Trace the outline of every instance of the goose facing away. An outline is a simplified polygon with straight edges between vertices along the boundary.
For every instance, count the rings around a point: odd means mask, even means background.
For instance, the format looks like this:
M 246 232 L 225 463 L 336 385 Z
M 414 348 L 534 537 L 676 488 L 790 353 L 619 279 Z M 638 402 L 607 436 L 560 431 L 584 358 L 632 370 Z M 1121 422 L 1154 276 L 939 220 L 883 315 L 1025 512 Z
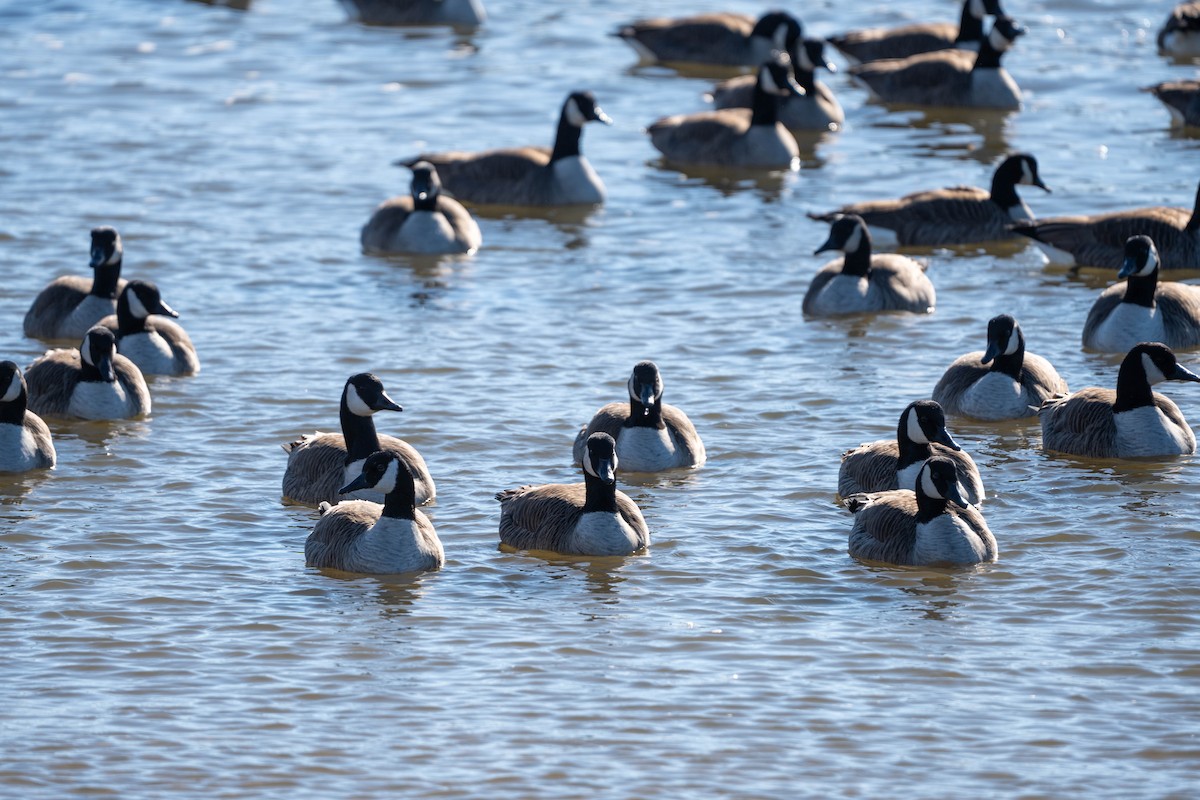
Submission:
M 616 441 L 616 452 L 624 471 L 651 472 L 680 467 L 701 467 L 706 459 L 705 448 L 693 424 L 684 412 L 674 406 L 663 403 L 663 382 L 658 368 L 653 361 L 642 361 L 635 365 L 627 383 L 629 403 L 611 403 L 602 407 L 576 437 L 573 448 L 574 463 L 581 465 L 587 454 L 587 443 L 592 434 L 603 431 Z
M 1153 391 L 1152 386 L 1165 380 L 1200 382 L 1200 377 L 1178 363 L 1173 352 L 1162 343 L 1140 343 L 1128 352 L 1119 369 L 1116 390 L 1091 387 L 1046 402 L 1040 412 L 1044 450 L 1097 458 L 1123 458 L 1193 454 L 1196 446 L 1195 436 L 1176 404 L 1168 398 Z
M 394 26 L 445 25 L 467 27 L 476 27 L 486 22 L 486 13 L 480 0 L 342 0 L 342 4 L 353 19 L 367 25 Z
M 605 432 L 591 434 L 586 443 L 583 463 L 584 483 L 529 486 L 501 491 L 495 496 L 501 505 L 499 535 L 503 544 L 518 550 L 540 550 L 565 554 L 599 556 L 626 555 L 645 549 L 650 543 L 649 531 L 639 508 L 629 497 L 615 488 L 618 461 L 615 440 Z
M 35 299 L 24 318 L 24 334 L 30 338 L 80 340 L 90 327 L 114 312 L 118 293 L 121 286 L 120 275 L 123 253 L 123 246 L 119 235 L 113 227 L 92 228 L 89 266 L 94 270 L 91 282 L 80 276 L 62 276 L 49 283 Z
M 97 325 L 87 331 L 79 348 L 50 350 L 31 365 L 25 373 L 29 394 L 29 408 L 39 415 L 100 420 L 131 418 L 149 414 L 151 410 L 151 396 L 141 372 L 133 362 L 116 352 L 116 337 L 108 328 Z
M 955 360 L 935 386 L 932 397 L 947 414 L 985 420 L 1015 419 L 1036 416 L 1043 402 L 1049 398 L 1068 391 L 1067 384 L 1047 360 L 1035 354 L 1026 352 L 1023 332 L 1014 317 L 1003 313 L 988 322 L 986 350 L 968 353 Z
M 804 96 L 804 90 L 795 82 L 789 56 L 778 52 L 759 67 L 750 109 L 734 108 L 666 117 L 658 120 L 647 128 L 652 144 L 669 162 L 688 165 L 772 169 L 798 169 L 799 149 L 794 137 L 778 120 L 779 100 L 787 96 Z
M 977 51 L 984 36 L 984 18 L 988 15 L 997 16 L 1003 14 L 997 0 L 964 0 L 959 24 L 949 23 L 920 23 L 891 28 L 876 28 L 856 30 L 828 38 L 831 44 L 853 62 L 866 62 L 884 59 L 901 59 L 923 53 L 954 48 Z
M 1174 282 L 1159 282 L 1159 255 L 1149 236 L 1135 236 L 1126 241 L 1125 260 L 1117 276 L 1128 280 L 1109 287 L 1100 296 L 1089 311 L 1082 335 L 1082 344 L 1086 349 L 1104 352 L 1127 352 L 1138 343 L 1149 341 L 1160 342 L 1175 350 L 1200 347 L 1200 287 Z
M 1050 192 L 1039 176 L 1037 161 L 1031 154 L 1010 155 L 994 171 L 990 192 L 977 187 L 959 186 L 915 193 L 896 199 L 855 203 L 825 214 L 808 214 L 813 219 L 829 222 L 844 214 L 860 215 L 879 240 L 888 233 L 893 234 L 897 245 L 940 245 L 961 244 L 1014 238 L 1011 228 L 1014 222 L 1033 219 L 1033 214 L 1017 193 L 1017 185 L 1031 185 Z
M 413 163 L 410 195 L 391 198 L 380 205 L 362 229 L 360 238 L 363 251 L 376 254 L 399 253 L 439 254 L 473 253 L 481 246 L 482 238 L 478 224 L 461 203 L 441 193 L 441 182 L 435 167 L 425 160 Z
M 906 566 L 959 566 L 996 561 L 998 550 L 996 540 L 978 509 L 967 503 L 954 463 L 947 458 L 933 457 L 922 463 L 914 490 L 896 490 L 873 494 L 857 494 L 847 498 L 847 506 L 855 516 L 849 539 L 849 554 L 857 558 Z
M 372 416 L 379 411 L 403 411 L 402 407 L 388 396 L 379 378 L 370 373 L 357 373 L 347 380 L 340 399 L 339 410 L 342 434 L 317 432 L 281 446 L 289 456 L 282 482 L 282 494 L 286 500 L 315 507 L 323 502 L 335 503 L 344 496 L 340 489 L 360 475 L 364 461 L 373 453 L 382 450 L 396 455 L 405 463 L 416 482 L 416 502 L 424 505 L 435 498 L 436 488 L 424 460 L 416 449 L 398 438 L 377 434 Z M 382 502 L 383 494 L 368 488 L 355 491 L 354 498 Z
M 819 67 L 834 73 L 836 67 L 824 58 L 824 39 L 803 39 L 798 42 L 791 56 L 795 80 L 804 91 L 804 96 L 789 94 L 779 101 L 777 113 L 779 122 L 791 131 L 824 131 L 840 129 L 844 123 L 844 111 L 830 89 L 815 78 L 815 70 Z M 757 76 L 744 75 L 724 81 L 713 90 L 712 97 L 715 108 L 749 108 L 753 105 Z
M 1147 235 L 1153 240 L 1160 256 L 1163 269 L 1200 269 L 1200 186 L 1192 209 L 1156 206 L 1087 216 L 1082 215 L 1043 218 L 1032 223 L 1013 226 L 1013 231 L 1033 239 L 1052 262 L 1119 270 L 1125 262 L 1125 244 L 1130 236 Z
M 1200 127 L 1200 80 L 1176 80 L 1159 83 L 1153 86 L 1145 87 L 1141 90 L 1152 94 L 1167 107 L 1173 124 L 1180 127 Z M 1200 27 L 1197 31 L 1198 44 L 1200 44 Z
M 1158 32 L 1156 39 L 1160 52 L 1175 56 L 1200 56 L 1200 2 L 1184 2 L 1175 6 L 1165 23 Z
M 740 14 L 716 13 L 680 18 L 659 18 L 638 20 L 621 28 L 613 34 L 632 47 L 644 62 L 711 64 L 730 66 L 755 66 L 767 59 L 773 51 L 787 51 L 802 34 L 802 25 L 788 13 L 772 10 L 756 20 Z
M 305 541 L 306 564 L 313 567 L 372 574 L 395 574 L 439 569 L 444 563 L 444 551 L 433 525 L 425 514 L 416 508 L 414 479 L 403 460 L 393 453 L 381 451 L 372 454 L 364 461 L 359 476 L 339 490 L 345 496 L 367 487 L 384 495 L 383 505 L 364 500 L 344 500 L 334 505 L 322 503 L 320 508 L 322 515 Z
M 144 375 L 194 375 L 199 373 L 200 365 L 194 345 L 185 330 L 169 318 L 178 318 L 178 313 L 161 300 L 161 295 L 155 283 L 135 279 L 128 282 L 118 298 L 116 314 L 104 318 L 98 323 L 113 331 L 117 338 L 118 352 L 135 363 Z
M 17 365 L 11 361 L 1 361 L 0 366 L 0 472 L 22 472 L 34 469 L 53 468 L 56 463 L 56 453 L 48 426 L 38 415 L 27 409 L 28 394 L 26 381 Z
M 996 17 L 991 30 L 980 46 L 978 54 L 965 50 L 951 49 L 922 54 L 903 59 L 890 59 L 852 66 L 849 72 L 866 85 L 874 96 L 885 103 L 945 107 L 967 107 L 1015 110 L 1021 107 L 1021 93 L 1014 80 L 1001 65 L 1001 57 L 1025 31 L 1007 17 Z
M 569 94 L 563 105 L 553 149 L 539 146 L 491 150 L 475 153 L 460 151 L 424 154 L 396 163 L 411 167 L 422 160 L 434 165 L 445 189 L 461 201 L 484 205 L 529 206 L 592 205 L 604 202 L 605 188 L 598 175 L 581 152 L 580 143 L 583 125 L 594 120 L 610 126 L 613 121 L 600 109 L 592 92 L 580 91 Z
M 944 410 L 933 400 L 922 400 L 909 404 L 899 418 L 896 438 L 866 443 L 844 453 L 839 470 L 838 495 L 843 498 L 862 492 L 872 492 L 914 488 L 921 464 L 932 455 L 948 458 L 957 466 L 959 475 L 966 487 L 966 499 L 973 505 L 980 505 L 986 495 L 979 471 L 970 455 L 963 451 L 946 430 Z
M 824 265 L 812 280 L 804 298 L 802 308 L 804 315 L 826 316 L 879 311 L 904 311 L 924 314 L 934 310 L 936 299 L 934 287 L 925 274 L 923 265 L 905 256 L 893 253 L 871 254 L 871 235 L 862 219 L 855 214 L 839 217 L 831 226 L 829 237 L 813 254 L 818 254 L 830 250 L 840 250 L 845 255 Z

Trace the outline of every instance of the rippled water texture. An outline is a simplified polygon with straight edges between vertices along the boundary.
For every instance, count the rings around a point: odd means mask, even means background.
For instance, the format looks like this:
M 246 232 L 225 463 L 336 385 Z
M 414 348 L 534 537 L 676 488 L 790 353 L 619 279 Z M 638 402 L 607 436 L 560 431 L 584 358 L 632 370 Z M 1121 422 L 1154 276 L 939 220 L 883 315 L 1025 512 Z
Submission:
M 871 104 L 843 73 L 827 79 L 848 111 L 846 131 L 807 143 L 801 174 L 731 182 L 662 169 L 641 128 L 666 113 L 701 110 L 709 82 L 645 66 L 606 32 L 649 9 L 638 4 L 489 2 L 490 22 L 478 32 L 373 30 L 350 22 L 334 0 L 255 0 L 247 11 L 176 0 L 0 2 L 0 356 L 27 366 L 46 346 L 21 335 L 21 315 L 54 275 L 86 272 L 89 227 L 111 223 L 125 238 L 125 276 L 154 279 L 199 347 L 204 369 L 196 379 L 153 379 L 154 415 L 142 422 L 54 424 L 60 464 L 52 473 L 0 478 L 1 793 L 17 797 L 945 797 L 1191 797 L 1200 783 L 1200 649 L 1196 461 L 1092 462 L 1041 454 L 1036 424 L 951 426 L 982 467 L 1001 561 L 975 570 L 924 570 L 865 565 L 846 556 L 849 515 L 833 503 L 839 452 L 892 431 L 903 405 L 926 394 L 954 356 L 982 347 L 986 319 L 1010 311 L 1023 323 L 1030 350 L 1050 358 L 1074 387 L 1114 384 L 1117 359 L 1079 351 L 1081 320 L 1108 275 L 1067 276 L 1025 244 L 926 252 L 940 301 L 932 317 L 805 322 L 799 306 L 828 229 L 803 213 L 944 184 L 986 185 L 1002 153 L 1033 151 L 1054 194 L 1024 193 L 1042 215 L 1192 202 L 1198 141 L 1170 130 L 1167 110 L 1136 88 L 1197 70 L 1156 56 L 1152 38 L 1170 3 L 1006 2 L 1028 29 L 1008 63 L 1028 97 L 1019 115 L 930 115 Z M 422 450 L 439 485 L 433 516 L 448 555 L 445 570 L 410 581 L 325 574 L 305 567 L 302 546 L 316 512 L 279 502 L 285 440 L 337 425 L 337 397 L 349 373 L 374 370 L 406 410 L 377 421 Z M 409 174 L 388 164 L 423 149 L 549 143 L 563 96 L 589 87 L 617 124 L 584 132 L 583 148 L 609 187 L 609 204 L 589 215 L 483 218 L 484 247 L 473 259 L 415 262 L 362 256 L 357 232 L 378 201 L 406 190 Z M 495 490 L 526 483 L 576 480 L 568 449 L 575 431 L 602 403 L 621 398 L 631 365 L 646 357 L 662 367 L 667 401 L 688 410 L 708 445 L 706 468 L 627 482 L 653 530 L 650 552 L 624 560 L 546 559 L 497 551 Z M 810 34 L 958 15 L 955 2 L 805 4 L 799 8 Z M 1200 421 L 1200 389 L 1166 386 L 1187 417 Z M 652 11 L 678 16 L 701 6 L 669 0 Z M 733 0 L 706 6 L 758 13 L 759 5 Z

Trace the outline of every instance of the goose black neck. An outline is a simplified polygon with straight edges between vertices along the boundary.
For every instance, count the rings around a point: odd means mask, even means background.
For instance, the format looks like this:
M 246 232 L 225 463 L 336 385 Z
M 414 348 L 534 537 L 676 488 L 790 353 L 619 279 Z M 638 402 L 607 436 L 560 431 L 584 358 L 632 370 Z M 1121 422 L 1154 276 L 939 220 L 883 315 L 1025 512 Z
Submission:
M 1126 358 L 1122 363 L 1119 370 L 1116 388 L 1116 398 L 1113 408 L 1114 413 L 1154 405 L 1153 390 L 1145 373 L 1142 357 Z
M 427 192 L 423 198 L 413 195 L 413 206 L 415 211 L 427 211 L 432 212 L 437 210 L 438 199 L 438 195 L 432 192 Z
M 121 269 L 121 258 L 117 258 L 113 264 L 106 263 L 94 268 L 94 278 L 90 294 L 99 297 L 107 299 L 116 299 L 118 295 L 117 291 Z
M 909 437 L 906 428 L 906 419 L 902 418 L 897 430 L 898 459 L 897 470 L 902 470 L 914 463 L 928 459 L 931 454 L 931 444 L 916 442 Z
M 1151 309 L 1155 308 L 1155 301 L 1158 279 L 1158 269 L 1156 268 L 1150 275 L 1144 276 L 1132 275 L 1127 278 L 1125 292 L 1122 299 L 1123 303 L 1131 303 Z
M 555 141 L 551 157 L 551 163 L 559 159 L 574 156 L 581 156 L 580 144 L 583 127 L 574 125 L 569 121 L 567 110 L 565 106 L 559 120 Z
M 857 250 L 850 252 L 845 252 L 842 270 L 842 274 L 860 277 L 869 275 L 871 267 L 871 249 L 870 244 L 864 236 L 862 241 Z
M 1021 200 L 1016 190 L 1016 183 L 1013 179 L 1012 175 L 1003 170 L 998 170 L 993 177 L 990 194 L 990 199 L 1006 212 L 1012 207 L 1021 205 Z
M 1185 227 L 1186 231 L 1193 234 L 1200 230 L 1200 186 L 1198 186 L 1196 196 L 1194 202 L 1193 212 L 1191 217 Z
M 918 483 L 916 493 L 917 509 L 917 523 L 927 523 L 940 516 L 946 512 L 948 501 L 944 498 L 931 497 L 925 494 Z
M 960 45 L 965 43 L 980 42 L 984 39 L 983 26 L 983 19 L 976 17 L 971 13 L 970 0 L 966 0 L 963 5 L 958 33 L 955 39 L 955 44 Z
M 639 427 L 660 429 L 665 426 L 662 416 L 662 402 L 660 398 L 648 406 L 642 404 L 639 399 L 631 397 L 629 418 L 624 422 L 624 427 Z
M 585 503 L 582 509 L 583 513 L 596 512 L 617 513 L 616 495 L 617 491 L 616 483 L 606 484 L 601 479 L 584 470 L 585 494 Z
M 401 473 L 397 479 L 395 488 L 384 497 L 382 516 L 396 519 L 415 520 L 415 486 L 411 475 L 406 475 L 407 469 L 401 464 L 399 468 Z
M 97 367 L 89 363 L 81 357 L 80 362 L 80 382 L 92 382 L 103 383 L 107 382 L 102 376 Z
M 994 357 L 990 370 L 1004 374 L 1016 381 L 1020 382 L 1025 352 L 1025 344 L 1022 333 L 1018 330 L 1013 333 L 1017 338 L 1017 346 L 1014 352 L 1010 354 L 1000 354 Z
M 796 83 L 802 87 L 809 97 L 815 97 L 817 92 L 815 76 L 815 72 L 811 70 L 799 69 L 794 72 Z
M 27 392 L 23 385 L 17 397 L 10 401 L 4 402 L 0 402 L 0 424 L 6 424 L 23 425 L 27 406 Z M 14 376 L 14 380 L 18 379 Z
M 774 126 L 778 119 L 778 111 L 781 98 L 764 90 L 761 86 L 761 75 L 756 83 L 752 100 L 752 109 L 751 126 Z
M 134 315 L 131 310 L 129 300 L 129 291 L 121 293 L 117 303 L 118 337 L 146 331 L 146 318 Z
M 973 66 L 973 70 L 993 68 L 999 68 L 1003 51 L 999 51 L 992 45 L 990 35 L 981 37 L 980 48 L 976 60 Z
M 340 408 L 340 420 L 347 453 L 345 461 L 346 466 L 357 460 L 364 459 L 381 448 L 372 416 L 360 416 L 351 412 L 348 406 L 345 392 L 343 392 Z

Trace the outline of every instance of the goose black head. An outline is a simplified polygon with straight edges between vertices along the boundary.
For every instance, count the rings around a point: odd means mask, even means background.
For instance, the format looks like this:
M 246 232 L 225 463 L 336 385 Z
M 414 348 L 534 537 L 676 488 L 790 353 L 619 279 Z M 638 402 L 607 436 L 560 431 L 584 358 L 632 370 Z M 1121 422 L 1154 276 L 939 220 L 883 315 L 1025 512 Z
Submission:
M 769 40 L 773 49 L 790 51 L 801 37 L 803 32 L 802 24 L 792 15 L 784 11 L 774 10 L 766 13 L 759 18 L 751 32 L 751 37 Z
M 136 279 L 128 282 L 122 292 L 119 304 L 125 304 L 133 318 L 144 319 L 152 314 L 163 315 L 176 318 L 180 315 L 161 299 L 160 291 L 154 283 Z
M 825 58 L 824 52 L 826 43 L 824 39 L 812 38 L 807 38 L 800 41 L 794 51 L 791 51 L 793 62 L 793 69 L 801 71 L 812 72 L 821 67 L 832 73 L 837 71 L 836 66 Z
M 643 407 L 643 414 L 649 414 L 651 408 L 661 403 L 663 388 L 663 382 L 658 368 L 653 361 L 642 361 L 635 365 L 627 384 L 629 396 Z
M 11 361 L 0 361 L 0 403 L 10 403 L 18 399 L 26 390 L 25 380 L 17 364 Z
M 430 208 L 435 207 L 437 198 L 441 191 L 442 185 L 435 166 L 427 161 L 419 161 L 412 165 L 411 195 L 416 206 Z
M 934 400 L 921 400 L 909 404 L 902 413 L 899 424 L 898 439 L 903 435 L 912 441 L 921 444 L 939 443 L 955 451 L 962 450 L 946 430 L 944 409 Z
M 609 435 L 601 432 L 591 434 L 586 442 L 586 452 L 583 461 L 583 466 L 586 473 L 598 479 L 608 486 L 616 483 L 615 475 L 618 463 L 615 440 Z
M 413 477 L 409 469 L 396 454 L 385 451 L 378 451 L 368 456 L 364 462 L 360 475 L 339 490 L 339 494 L 347 494 L 364 489 L 373 489 L 385 495 L 392 494 L 401 480 L 407 480 L 409 484 L 413 484 Z
M 1191 382 L 1200 382 L 1200 376 L 1179 364 L 1173 351 L 1164 344 L 1143 342 L 1131 349 L 1122 362 L 1121 372 L 1125 372 L 1128 364 L 1138 363 L 1145 374 L 1150 386 L 1168 380 Z
M 759 69 L 756 86 L 757 89 L 771 95 L 785 97 L 790 95 L 797 96 L 803 96 L 807 93 L 795 80 L 791 59 L 785 51 L 775 51 L 769 60 L 763 62 Z
M 927 497 L 949 501 L 964 509 L 969 505 L 965 498 L 965 493 L 959 481 L 956 467 L 953 461 L 944 457 L 930 457 L 922 466 L 917 479 L 917 486 L 920 492 Z
M 577 91 L 571 93 L 564 103 L 563 114 L 567 121 L 575 127 L 580 128 L 588 122 L 597 121 L 611 126 L 613 122 L 597 104 L 594 94 L 590 91 Z
M 988 37 L 988 41 L 992 48 L 999 52 L 1003 52 L 1010 48 L 1019 36 L 1025 35 L 1026 29 L 1018 25 L 1012 17 L 1001 15 L 996 17 Z
M 1127 239 L 1124 246 L 1124 259 L 1117 278 L 1128 278 L 1132 276 L 1147 277 L 1155 273 L 1159 266 L 1159 256 L 1153 240 L 1147 235 L 1135 235 Z
M 871 241 L 870 234 L 865 222 L 860 216 L 851 214 L 841 216 L 831 224 L 830 232 L 826 241 L 814 251 L 814 255 L 833 250 L 837 250 L 846 253 L 856 252 L 865 244 L 869 245 Z
M 981 359 L 981 363 L 988 364 L 997 357 L 1003 355 L 1011 355 L 1016 352 L 1020 344 L 1021 335 L 1019 326 L 1015 318 L 1007 314 L 1001 314 L 990 320 L 988 324 L 987 335 L 987 348 L 984 355 Z
M 402 407 L 388 396 L 380 379 L 372 373 L 358 373 L 348 378 L 344 391 L 344 399 L 347 407 L 354 415 L 366 417 L 383 410 L 396 411 L 403 411 Z
M 1039 176 L 1037 159 L 1029 153 L 1018 153 L 1008 157 L 998 166 L 994 174 L 994 181 L 1003 181 L 1013 185 L 1028 185 L 1037 187 L 1049 193 L 1051 191 L 1043 182 Z
M 95 268 L 120 262 L 123 252 L 123 247 L 120 237 L 115 228 L 108 226 L 104 226 L 91 229 L 91 241 L 89 266 Z
M 113 365 L 113 359 L 116 352 L 116 338 L 112 331 L 106 327 L 97 325 L 87 331 L 79 349 L 82 361 L 98 372 L 100 380 L 111 383 L 116 380 L 116 376 Z

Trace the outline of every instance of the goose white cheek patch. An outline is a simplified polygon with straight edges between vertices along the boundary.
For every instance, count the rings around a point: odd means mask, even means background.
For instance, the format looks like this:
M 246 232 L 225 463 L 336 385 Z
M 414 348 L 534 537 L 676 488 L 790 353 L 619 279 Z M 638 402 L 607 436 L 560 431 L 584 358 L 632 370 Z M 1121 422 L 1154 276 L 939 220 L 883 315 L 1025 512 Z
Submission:
M 1144 370 L 1149 383 L 1153 385 L 1160 383 L 1166 380 L 1165 376 L 1148 354 L 1144 353 L 1141 356 Z
M 908 412 L 907 425 L 907 430 L 908 436 L 912 441 L 923 444 L 928 443 L 928 439 L 925 434 L 920 425 L 915 411 L 911 410 Z
M 371 416 L 374 412 L 362 399 L 355 386 L 351 384 L 347 388 L 347 405 L 350 411 L 356 415 L 361 416 Z

